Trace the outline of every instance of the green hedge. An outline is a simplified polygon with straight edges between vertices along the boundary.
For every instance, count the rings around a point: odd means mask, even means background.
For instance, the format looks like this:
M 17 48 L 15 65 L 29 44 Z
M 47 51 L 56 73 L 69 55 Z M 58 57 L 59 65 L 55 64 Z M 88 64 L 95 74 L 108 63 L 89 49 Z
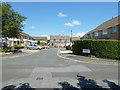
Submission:
M 99 58 L 105 58 L 114 59 L 118 59 L 119 61 L 120 57 L 120 41 L 116 40 L 92 40 L 94 39 L 90 40 L 86 39 L 87 40 L 79 40 L 73 41 L 73 47 L 72 45 L 73 52 L 74 54 L 81 55 L 89 55 L 87 54 L 83 54 L 82 51 L 84 49 L 90 49 L 91 51 L 91 55 L 93 55 Z
M 2 47 L 1 49 L 0 47 L 0 52 L 7 52 L 11 51 L 11 47 Z
M 16 49 L 20 49 L 24 48 L 24 46 L 16 45 L 14 45 L 15 50 Z

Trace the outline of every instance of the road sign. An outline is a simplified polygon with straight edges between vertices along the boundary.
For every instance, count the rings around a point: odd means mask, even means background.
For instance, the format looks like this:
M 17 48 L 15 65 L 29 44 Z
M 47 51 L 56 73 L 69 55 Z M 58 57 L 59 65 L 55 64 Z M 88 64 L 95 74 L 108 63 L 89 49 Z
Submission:
M 66 41 L 63 42 L 66 43 Z
M 83 53 L 90 53 L 90 49 L 83 49 Z

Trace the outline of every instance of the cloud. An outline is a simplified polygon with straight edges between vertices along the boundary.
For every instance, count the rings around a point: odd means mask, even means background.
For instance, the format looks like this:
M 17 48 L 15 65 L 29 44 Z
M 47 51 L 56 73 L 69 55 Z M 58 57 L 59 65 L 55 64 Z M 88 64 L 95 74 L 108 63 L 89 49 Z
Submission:
M 74 20 L 74 21 L 63 24 L 66 26 L 70 26 L 81 25 L 81 22 L 77 20 Z
M 80 25 L 81 23 L 77 20 L 75 20 L 71 23 L 74 25 Z
M 63 25 L 68 26 L 75 26 L 71 23 L 66 23 Z
M 76 37 L 81 37 L 85 35 L 85 33 L 83 32 L 79 32 L 81 33 L 73 33 L 73 36 Z
M 57 16 L 62 17 L 67 17 L 67 15 L 63 13 L 60 12 L 60 14 L 59 12 Z
M 32 29 L 33 29 L 37 28 L 34 26 L 29 27 Z

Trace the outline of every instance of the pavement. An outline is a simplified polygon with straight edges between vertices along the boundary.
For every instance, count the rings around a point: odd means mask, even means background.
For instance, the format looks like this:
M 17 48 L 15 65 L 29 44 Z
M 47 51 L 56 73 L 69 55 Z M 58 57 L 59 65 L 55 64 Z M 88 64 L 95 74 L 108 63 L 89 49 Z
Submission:
M 51 48 L 47 50 L 42 50 L 33 54 L 21 57 L 13 58 L 9 58 L 5 60 L 2 60 L 2 81 L 0 84 L 2 83 L 2 87 L 0 88 L 3 88 L 7 86 L 14 86 L 19 87 L 20 85 L 20 84 L 27 87 L 29 86 L 33 88 L 71 88 L 75 90 L 79 90 L 79 89 L 92 87 L 93 88 L 118 88 L 119 86 L 118 81 L 118 66 L 116 65 L 108 64 L 110 65 L 104 64 L 91 63 L 81 62 L 77 62 L 73 60 L 68 59 L 59 57 L 58 54 L 59 49 L 55 48 Z M 64 52 L 63 50 L 62 54 Z
M 7 55 L 2 55 L 4 56 L 0 55 L 0 56 L 2 59 L 2 60 L 15 58 L 25 56 L 27 56 L 40 51 L 41 50 L 29 50 L 25 48 L 20 50 L 22 51 L 20 52 L 12 53 L 11 55 L 11 52 L 6 54 Z
M 72 60 L 78 62 L 92 63 L 103 64 L 107 64 L 118 65 L 120 62 L 119 60 L 115 60 L 105 59 L 100 58 L 90 57 L 78 55 L 74 55 L 72 51 L 70 50 L 63 49 L 59 49 L 58 54 L 59 57 L 66 59 Z

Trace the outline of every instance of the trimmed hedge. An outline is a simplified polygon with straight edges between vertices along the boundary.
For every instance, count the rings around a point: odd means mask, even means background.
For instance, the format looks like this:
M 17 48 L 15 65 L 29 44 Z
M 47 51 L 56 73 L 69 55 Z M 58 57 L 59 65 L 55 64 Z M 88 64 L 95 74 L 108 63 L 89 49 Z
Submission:
M 24 48 L 24 46 L 16 45 L 14 45 L 15 50 L 16 49 L 20 49 Z
M 87 54 L 83 54 L 82 50 L 85 49 L 90 49 L 91 51 L 91 55 L 93 55 L 99 58 L 104 58 L 115 59 L 119 60 L 120 58 L 120 41 L 116 40 L 99 40 L 88 39 L 84 40 L 77 40 L 73 41 L 73 44 L 72 49 L 74 54 L 81 55 L 89 55 Z

